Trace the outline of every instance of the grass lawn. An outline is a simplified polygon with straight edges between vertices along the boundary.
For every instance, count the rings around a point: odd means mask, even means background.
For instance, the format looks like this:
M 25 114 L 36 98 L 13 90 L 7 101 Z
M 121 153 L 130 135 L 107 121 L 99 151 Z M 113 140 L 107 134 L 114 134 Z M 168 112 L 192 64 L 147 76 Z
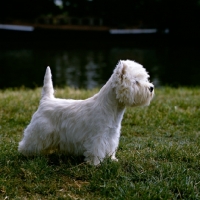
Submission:
M 29 90 L 25 89 L 0 91 L 0 199 L 108 199 L 142 199 L 146 200 L 151 199 L 200 199 L 200 88 L 183 88 L 176 89 L 166 88 L 155 89 L 156 95 L 149 107 L 137 108 L 127 108 L 123 119 L 120 142 L 117 154 L 119 162 L 112 162 L 108 158 L 98 167 L 90 166 L 83 162 L 83 157 L 79 157 L 67 156 L 54 153 L 50 155 L 27 158 L 18 153 L 17 149 L 19 140 L 21 140 L 24 128 L 28 125 L 32 115 L 37 109 L 40 97 L 41 89 Z M 65 98 L 85 99 L 98 91 L 98 90 L 89 91 L 66 88 L 56 90 L 56 97 Z

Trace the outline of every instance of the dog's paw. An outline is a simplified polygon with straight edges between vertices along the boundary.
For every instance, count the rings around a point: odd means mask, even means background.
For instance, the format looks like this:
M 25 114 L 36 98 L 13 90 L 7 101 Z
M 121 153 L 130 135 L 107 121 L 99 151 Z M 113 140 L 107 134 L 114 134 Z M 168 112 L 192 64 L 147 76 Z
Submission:
M 101 162 L 100 159 L 95 158 L 97 159 L 92 159 L 89 157 L 87 157 L 83 160 L 86 160 L 84 161 L 91 165 L 98 166 L 100 163 Z
M 111 157 L 111 160 L 117 162 L 118 162 L 118 159 L 115 157 Z

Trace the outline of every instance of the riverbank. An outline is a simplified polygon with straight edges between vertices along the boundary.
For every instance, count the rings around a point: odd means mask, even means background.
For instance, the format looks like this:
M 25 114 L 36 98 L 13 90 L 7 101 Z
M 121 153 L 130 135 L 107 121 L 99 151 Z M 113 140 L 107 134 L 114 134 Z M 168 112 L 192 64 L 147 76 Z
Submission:
M 31 158 L 26 158 L 17 152 L 18 142 L 21 140 L 23 131 L 29 122 L 32 115 L 37 109 L 41 92 L 41 87 L 34 90 L 24 89 L 14 89 L 0 90 L 0 199 L 30 199 L 123 199 L 200 199 L 200 177 L 199 173 L 200 159 L 200 108 L 200 95 L 199 88 L 181 88 L 175 89 L 163 87 L 165 88 L 156 89 L 155 97 L 149 107 L 139 108 L 127 108 L 123 121 L 119 148 L 117 152 L 118 163 L 107 160 L 98 167 L 90 166 L 84 163 L 82 157 L 66 156 L 55 153 L 47 156 L 39 156 Z M 77 90 L 69 88 L 56 89 L 56 97 L 65 98 L 84 99 L 96 93 L 99 89 L 89 90 Z

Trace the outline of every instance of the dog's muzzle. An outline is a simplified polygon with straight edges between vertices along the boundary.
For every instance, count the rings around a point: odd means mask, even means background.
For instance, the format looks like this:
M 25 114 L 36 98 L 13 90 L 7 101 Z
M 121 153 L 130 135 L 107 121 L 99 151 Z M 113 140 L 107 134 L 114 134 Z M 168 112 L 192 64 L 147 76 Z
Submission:
M 151 87 L 149 88 L 150 92 L 153 92 L 154 88 L 155 87 Z

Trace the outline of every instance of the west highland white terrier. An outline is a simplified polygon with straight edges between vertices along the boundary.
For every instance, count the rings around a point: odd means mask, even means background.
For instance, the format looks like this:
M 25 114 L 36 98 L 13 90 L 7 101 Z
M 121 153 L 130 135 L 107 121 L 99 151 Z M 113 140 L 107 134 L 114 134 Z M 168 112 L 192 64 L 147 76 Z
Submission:
M 106 156 L 111 157 L 112 160 L 118 160 L 115 156 L 119 142 L 120 136 L 121 123 L 126 106 L 132 106 L 132 107 L 149 105 L 154 95 L 154 85 L 148 81 L 149 76 L 143 66 L 131 60 L 121 60 L 117 65 L 112 75 L 105 85 L 100 90 L 97 94 L 85 100 L 60 99 L 54 97 L 54 91 L 51 76 L 51 72 L 49 67 L 47 67 L 39 107 L 37 111 L 33 115 L 30 123 L 25 130 L 22 141 L 19 144 L 18 150 L 26 156 L 35 155 L 42 153 L 48 153 L 52 150 L 58 150 L 66 154 L 79 155 L 85 155 L 85 161 L 97 166 Z

